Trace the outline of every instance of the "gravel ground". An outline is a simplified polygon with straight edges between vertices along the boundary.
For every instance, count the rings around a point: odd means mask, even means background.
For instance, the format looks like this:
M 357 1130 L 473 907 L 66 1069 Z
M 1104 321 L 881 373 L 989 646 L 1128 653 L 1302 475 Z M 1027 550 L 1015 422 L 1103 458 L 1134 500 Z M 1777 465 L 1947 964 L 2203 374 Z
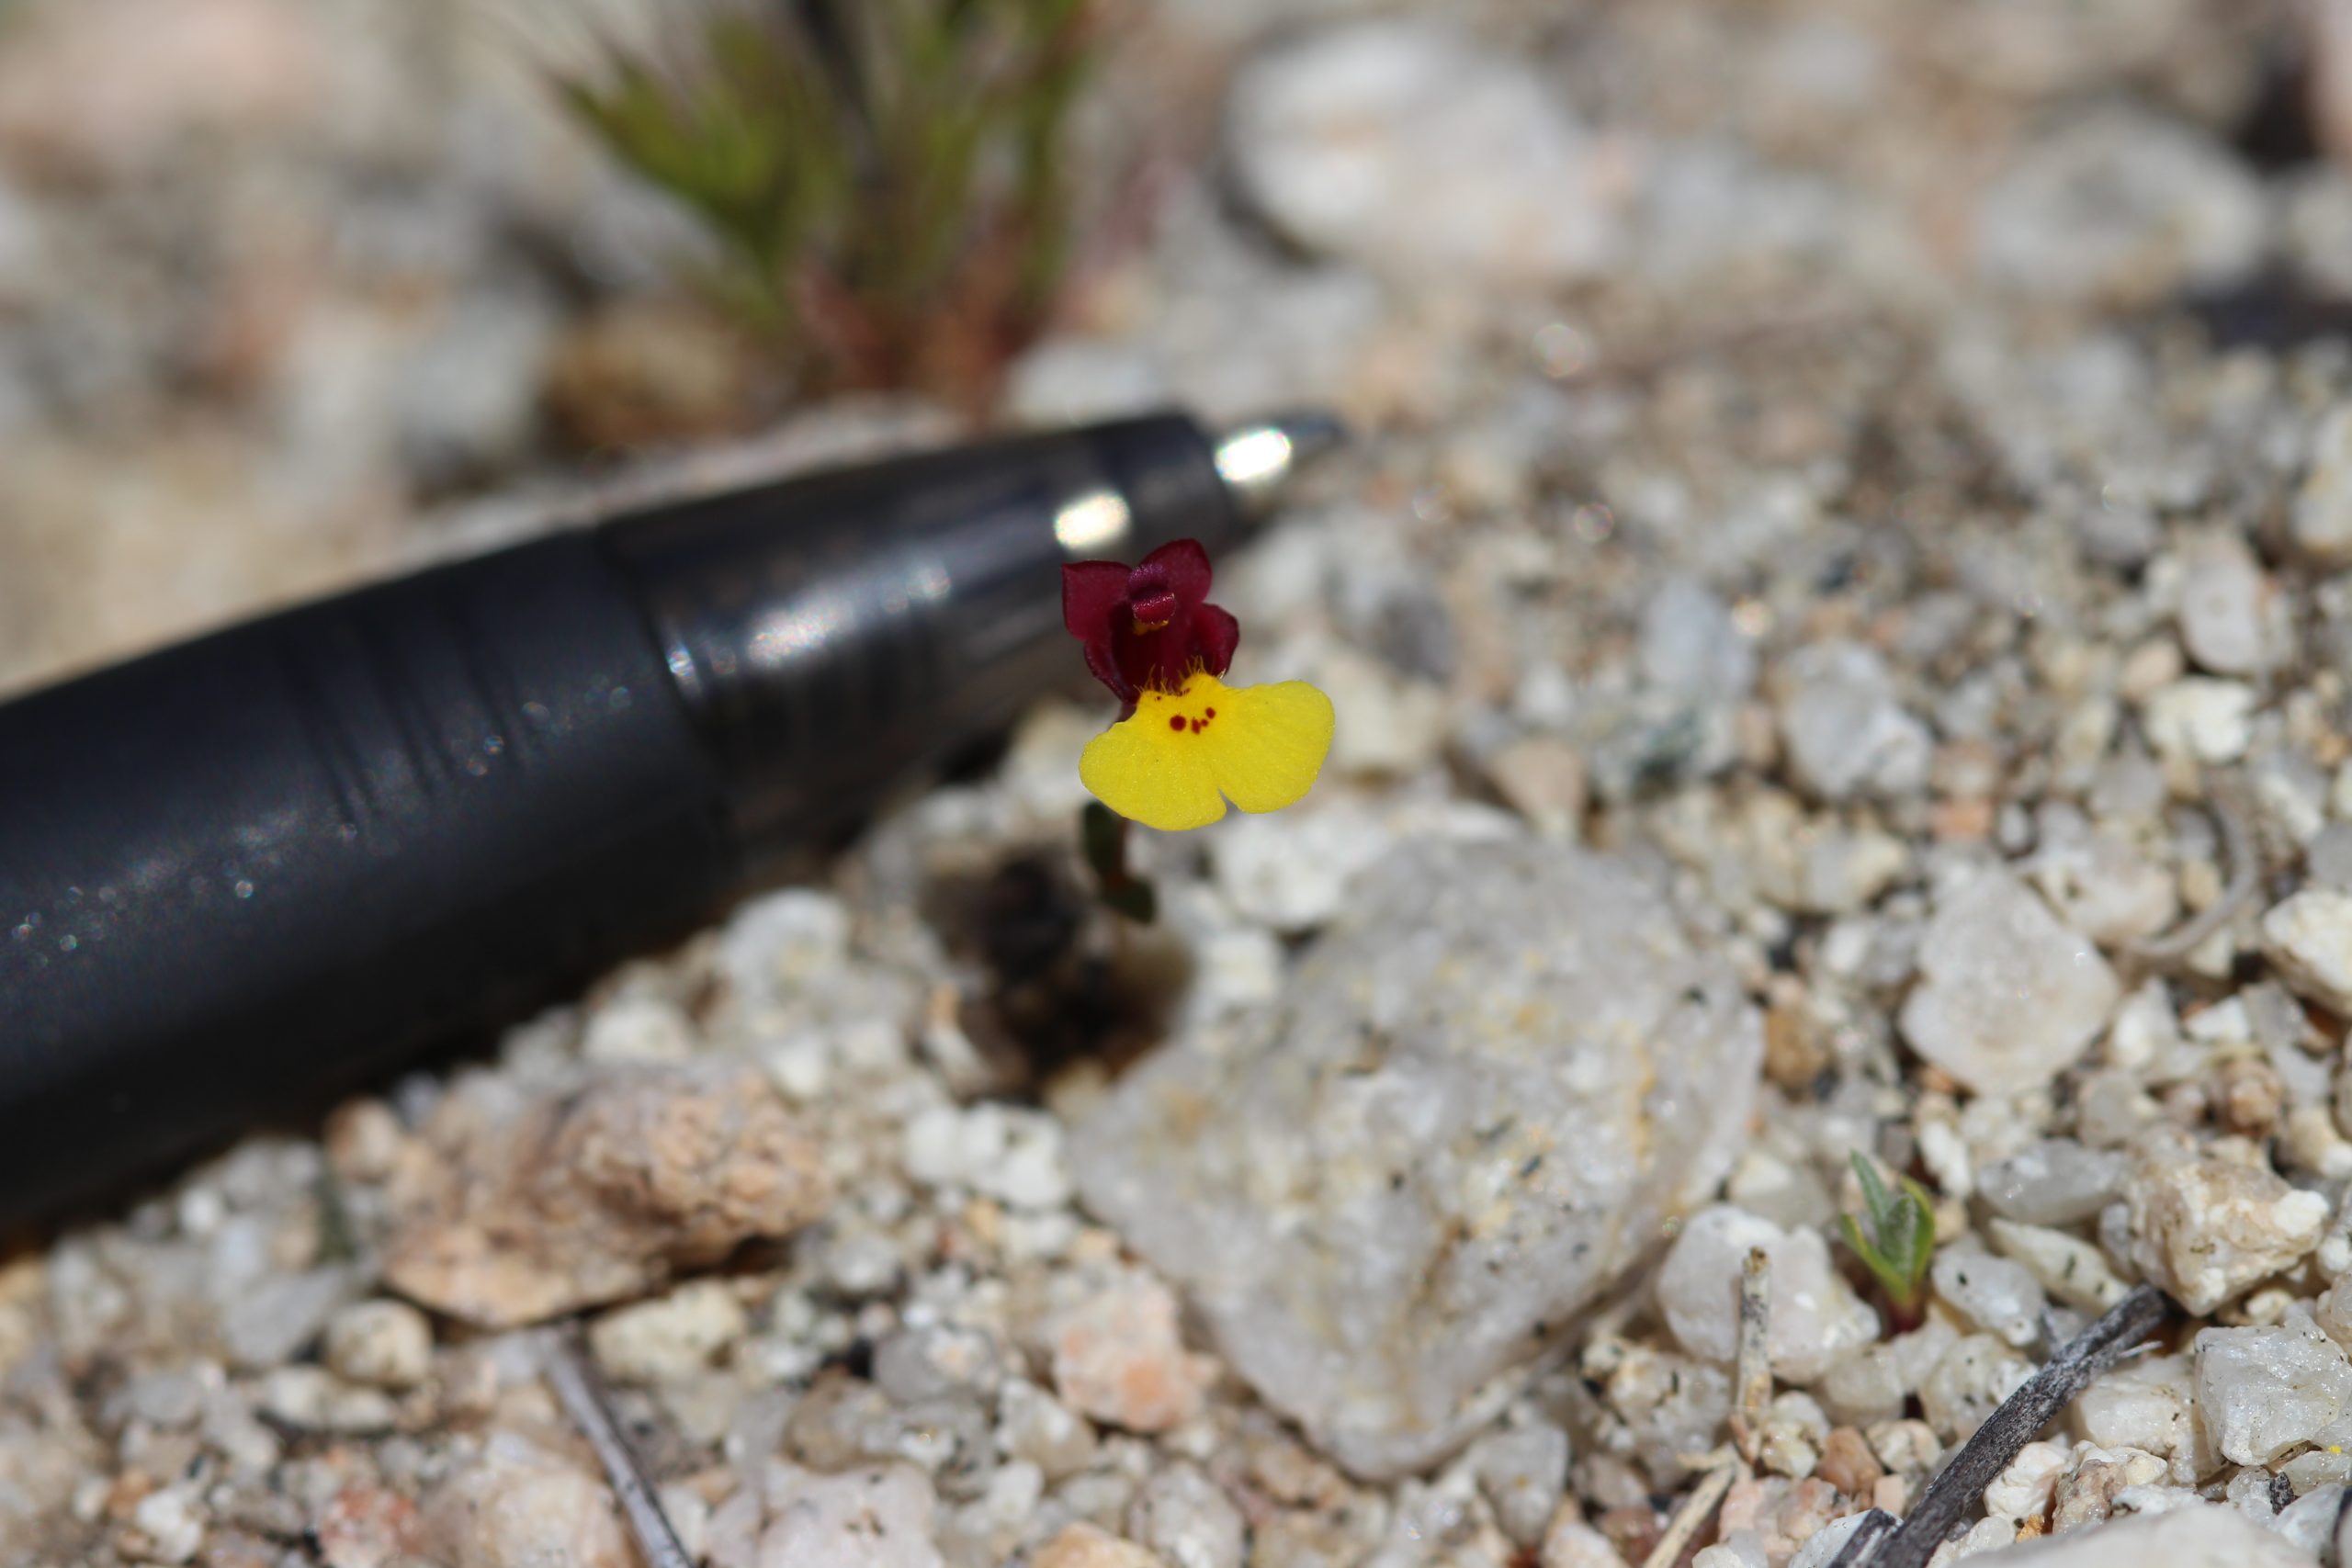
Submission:
M 1366 435 L 1218 585 L 1245 628 L 1239 679 L 1312 678 L 1339 707 L 1334 760 L 1304 806 L 1138 845 L 1164 919 L 1125 929 L 1086 899 L 1073 852 L 1078 752 L 1104 713 L 1041 705 L 995 772 L 896 812 L 826 870 L 509 1035 L 492 1062 L 402 1079 L 303 1136 L 254 1139 L 126 1211 L 0 1261 L 0 1562 L 494 1568 L 636 1562 L 613 1495 L 538 1371 L 540 1325 L 576 1314 L 673 1525 L 710 1568 L 1305 1568 L 1323 1564 L 1826 1568 L 1865 1508 L 1897 1514 L 2054 1348 L 2143 1280 L 2179 1311 L 1987 1484 L 1952 1555 L 2074 1568 L 2337 1562 L 2352 1435 L 2352 12 L 2222 0 L 1320 3 L 1138 5 L 1095 113 L 1155 222 L 1087 267 L 1068 320 L 1012 368 L 1001 418 L 1045 423 L 1180 399 L 1217 418 L 1307 400 L 1339 407 Z M 664 304 L 661 279 L 692 236 L 564 129 L 500 38 L 437 0 L 0 0 L 0 686 L 20 686 L 265 602 L 528 525 L 507 494 L 567 475 L 548 411 L 582 334 Z M 1899 1321 L 1838 1235 L 1859 1151 L 1926 1184 L 1938 1243 L 1925 1304 Z M 937 410 L 871 403 L 809 408 L 762 449 L 802 462 L 949 429 Z M 1770 1259 L 1765 1329 L 1740 1379 L 1739 1279 L 1752 1250 Z

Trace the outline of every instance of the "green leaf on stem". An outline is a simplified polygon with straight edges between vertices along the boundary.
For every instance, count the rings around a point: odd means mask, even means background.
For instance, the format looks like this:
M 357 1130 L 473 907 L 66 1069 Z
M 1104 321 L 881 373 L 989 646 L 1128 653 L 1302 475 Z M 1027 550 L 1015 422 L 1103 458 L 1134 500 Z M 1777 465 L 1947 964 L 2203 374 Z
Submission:
M 1130 824 L 1098 801 L 1089 801 L 1081 812 L 1080 833 L 1082 853 L 1096 880 L 1100 900 L 1113 911 L 1137 924 L 1153 924 L 1158 911 L 1156 887 L 1149 880 L 1135 874 L 1128 866 L 1126 852 Z
M 1891 1191 L 1868 1156 L 1856 1150 L 1850 1157 L 1864 1200 L 1865 1216 L 1842 1216 L 1845 1238 L 1884 1291 L 1898 1314 L 1910 1318 L 1918 1311 L 1936 1241 L 1932 1198 L 1917 1181 L 1905 1176 L 1900 1179 L 1899 1191 Z

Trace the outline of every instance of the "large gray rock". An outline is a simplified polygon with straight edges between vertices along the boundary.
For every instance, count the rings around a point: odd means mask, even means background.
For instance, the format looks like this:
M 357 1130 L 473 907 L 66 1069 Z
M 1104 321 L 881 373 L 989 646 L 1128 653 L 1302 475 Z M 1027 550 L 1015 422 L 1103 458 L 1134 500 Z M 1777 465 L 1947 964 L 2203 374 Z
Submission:
M 2352 1398 L 2352 1366 L 2342 1348 L 2309 1321 L 2294 1321 L 2281 1325 L 2204 1329 L 2195 1340 L 2197 1404 L 2211 1444 L 2226 1459 L 2244 1465 L 2267 1465 L 2311 1439 L 2338 1419 Z
M 2224 1506 L 2192 1506 L 2049 1537 L 1970 1559 L 1983 1568 L 2310 1568 L 2311 1559 L 2286 1540 L 2234 1510 Z
M 1704 1200 L 1724 1174 L 1749 1111 L 1761 1048 L 1760 1024 L 1725 964 L 1695 952 L 1663 901 L 1618 862 L 1557 845 L 1511 842 L 1410 848 L 1358 883 L 1346 915 L 1295 976 L 1283 1008 L 1235 1032 L 1198 1033 L 1162 1051 L 1130 1076 L 1078 1134 L 1073 1153 L 1082 1197 L 1153 1264 L 1189 1288 L 1231 1365 L 1346 1466 L 1367 1478 L 1393 1475 L 1441 1458 L 1490 1416 L 1529 1362 L 1658 1239 L 1662 1222 Z

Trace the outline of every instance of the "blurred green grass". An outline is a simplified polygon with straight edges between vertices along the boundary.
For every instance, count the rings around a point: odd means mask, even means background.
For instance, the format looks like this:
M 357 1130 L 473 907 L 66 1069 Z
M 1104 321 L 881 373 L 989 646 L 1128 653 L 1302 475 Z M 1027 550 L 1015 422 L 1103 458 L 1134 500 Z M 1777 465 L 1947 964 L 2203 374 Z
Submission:
M 605 70 L 564 77 L 563 96 L 620 161 L 688 208 L 722 243 L 725 264 L 699 280 L 716 304 L 775 355 L 789 380 L 807 389 L 911 388 L 978 407 L 991 395 L 1008 359 L 1043 326 L 1071 248 L 1065 128 L 1091 62 L 1088 0 L 735 0 L 695 7 L 683 37 L 662 40 L 662 56 L 614 49 Z

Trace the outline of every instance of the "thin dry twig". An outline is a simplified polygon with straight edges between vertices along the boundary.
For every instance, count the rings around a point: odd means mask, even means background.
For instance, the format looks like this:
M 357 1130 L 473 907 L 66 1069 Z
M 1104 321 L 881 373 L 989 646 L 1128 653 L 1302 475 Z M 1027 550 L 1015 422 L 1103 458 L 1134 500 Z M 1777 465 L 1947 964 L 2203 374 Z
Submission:
M 560 1333 L 548 1335 L 541 1342 L 541 1366 L 560 1404 L 595 1452 L 648 1568 L 695 1568 L 695 1560 L 686 1552 L 661 1506 L 653 1488 L 626 1440 L 594 1376 L 570 1335 Z
M 2165 966 L 2180 962 L 2226 925 L 2258 891 L 2261 864 L 2259 850 L 2233 779 L 2221 776 L 2209 784 L 2207 811 L 2220 830 L 2228 866 L 2228 879 L 2222 893 L 2207 908 L 2168 933 L 2137 944 L 2129 951 L 2141 961 Z
M 1769 1333 L 1770 1315 L 1770 1258 L 1761 1247 L 1750 1248 L 1744 1264 L 1740 1285 L 1736 1366 L 1737 1399 L 1730 1425 L 1733 1438 L 1743 1459 L 1752 1465 L 1758 1459 L 1763 1423 L 1772 1396 L 1773 1378 L 1770 1361 Z
M 1958 1529 L 1988 1484 L 2005 1470 L 2019 1451 L 2086 1387 L 2160 1325 L 2170 1306 L 2165 1295 L 2144 1283 L 2133 1290 L 2084 1332 L 2056 1350 L 2047 1364 L 2003 1403 L 1928 1485 L 1917 1506 L 1883 1550 L 1868 1559 L 1868 1568 L 1924 1568 L 1938 1547 Z
M 1703 1476 L 1644 1561 L 1643 1568 L 1674 1568 L 1713 1515 L 1735 1481 L 1749 1473 L 1747 1464 L 1728 1452 L 1720 1450 L 1721 1461 Z

